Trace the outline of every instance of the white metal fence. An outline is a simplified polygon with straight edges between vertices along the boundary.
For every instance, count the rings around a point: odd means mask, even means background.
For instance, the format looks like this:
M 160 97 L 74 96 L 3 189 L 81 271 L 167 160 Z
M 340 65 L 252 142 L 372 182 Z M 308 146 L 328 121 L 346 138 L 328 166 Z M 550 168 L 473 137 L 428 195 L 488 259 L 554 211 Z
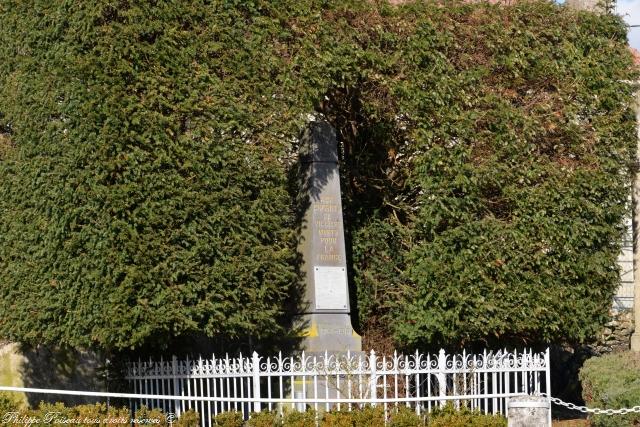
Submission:
M 145 405 L 178 415 L 190 409 L 200 413 L 203 426 L 209 425 L 211 417 L 226 411 L 240 411 L 246 419 L 252 411 L 275 410 L 282 412 L 286 406 L 299 410 L 310 408 L 318 410 L 348 410 L 365 405 L 383 405 L 385 412 L 391 407 L 401 405 L 413 408 L 418 414 L 451 400 L 456 407 L 465 406 L 487 413 L 507 415 L 507 397 L 526 394 L 550 393 L 549 349 L 542 353 L 535 353 L 530 350 L 519 352 L 498 351 L 479 354 L 447 354 L 443 349 L 436 355 L 415 353 L 411 355 L 376 356 L 375 352 L 337 355 L 303 353 L 297 356 L 261 357 L 255 352 L 249 357 L 182 360 L 135 362 L 128 366 L 127 376 L 134 393 L 149 395 L 172 395 L 173 399 L 136 399 L 133 406 Z

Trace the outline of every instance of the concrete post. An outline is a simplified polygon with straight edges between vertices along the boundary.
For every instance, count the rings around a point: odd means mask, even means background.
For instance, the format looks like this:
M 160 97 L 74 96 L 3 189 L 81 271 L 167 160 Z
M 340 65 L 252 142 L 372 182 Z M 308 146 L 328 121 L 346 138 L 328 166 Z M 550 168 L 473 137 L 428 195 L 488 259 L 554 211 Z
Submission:
M 508 427 L 551 427 L 549 422 L 550 418 L 550 404 L 548 398 L 541 396 L 516 396 L 509 399 L 508 404 Z

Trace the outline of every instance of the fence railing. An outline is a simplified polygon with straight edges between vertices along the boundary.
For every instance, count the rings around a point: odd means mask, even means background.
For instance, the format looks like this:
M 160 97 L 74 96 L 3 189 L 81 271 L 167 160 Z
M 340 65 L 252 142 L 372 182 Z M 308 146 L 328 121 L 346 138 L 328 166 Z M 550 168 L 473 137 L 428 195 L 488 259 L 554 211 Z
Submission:
M 497 351 L 478 354 L 447 354 L 443 349 L 436 355 L 415 353 L 410 355 L 379 356 L 375 353 L 305 354 L 294 356 L 261 357 L 255 352 L 249 357 L 199 359 L 195 360 L 141 361 L 130 363 L 126 377 L 135 393 L 160 396 L 171 395 L 173 399 L 145 398 L 131 403 L 136 407 L 143 405 L 179 415 L 186 410 L 194 410 L 200 413 L 203 426 L 209 425 L 211 417 L 226 411 L 240 411 L 246 419 L 252 413 L 264 409 L 282 412 L 286 406 L 298 410 L 309 408 L 317 410 L 349 410 L 366 405 L 382 405 L 385 411 L 400 404 L 413 408 L 418 414 L 451 401 L 456 408 L 464 406 L 487 413 L 508 415 L 506 401 L 508 397 L 525 394 L 550 393 L 549 349 L 539 354 L 529 350 L 518 352 Z

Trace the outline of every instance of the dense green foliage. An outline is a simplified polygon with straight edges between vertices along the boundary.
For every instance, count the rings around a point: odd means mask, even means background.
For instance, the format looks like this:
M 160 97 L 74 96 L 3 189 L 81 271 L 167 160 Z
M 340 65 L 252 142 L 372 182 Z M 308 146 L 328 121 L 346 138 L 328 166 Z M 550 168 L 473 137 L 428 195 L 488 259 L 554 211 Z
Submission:
M 632 408 L 640 403 L 640 354 L 629 351 L 591 358 L 586 361 L 579 374 L 580 381 L 582 386 L 582 395 L 587 406 L 592 408 L 611 409 Z M 632 413 L 625 415 L 598 415 L 591 417 L 591 425 L 595 427 L 620 427 L 640 424 L 640 414 Z
M 313 427 L 317 426 L 324 427 L 377 427 L 385 425 L 391 427 L 503 427 L 507 426 L 507 421 L 502 415 L 489 415 L 463 408 L 459 410 L 454 409 L 453 405 L 447 405 L 442 408 L 436 408 L 429 414 L 417 415 L 414 409 L 401 406 L 394 408 L 389 408 L 385 424 L 385 414 L 383 406 L 358 408 L 351 411 L 333 411 L 317 413 L 313 411 L 301 412 L 287 412 L 282 416 L 274 412 L 253 413 L 248 421 L 244 423 L 239 413 L 222 413 L 216 419 L 220 427 Z
M 4 413 L 17 410 L 19 406 L 15 397 L 15 393 L 4 392 L 0 392 L 0 413 Z
M 629 206 L 629 171 L 634 154 L 635 135 L 630 84 L 623 82 L 634 78 L 621 21 L 616 17 L 570 12 L 549 3 L 525 3 L 513 7 L 475 6 L 441 9 L 421 5 L 408 7 L 404 16 L 416 16 L 416 22 L 405 19 L 383 32 L 372 29 L 391 52 L 377 75 L 371 72 L 358 101 L 366 128 L 380 135 L 386 146 L 371 171 L 387 171 L 381 176 L 362 175 L 352 178 L 371 183 L 364 192 L 353 191 L 347 211 L 361 210 L 352 220 L 354 265 L 362 322 L 394 332 L 396 341 L 404 345 L 463 345 L 476 342 L 524 343 L 558 341 L 584 341 L 594 336 L 605 321 L 620 276 L 615 261 L 619 251 L 621 220 Z M 371 136 L 363 133 L 351 138 L 370 157 Z
M 507 426 L 507 419 L 500 415 L 496 415 L 484 414 L 478 411 L 469 410 L 471 409 L 463 407 L 458 410 L 450 403 L 441 408 L 434 408 L 429 417 L 427 425 L 431 427 L 462 427 L 466 426 L 481 427 L 503 427 Z
M 260 12 L 241 9 L 229 4 L 211 5 L 199 2 L 143 2 L 135 6 L 108 2 L 20 1 L 0 4 L 1 29 L 0 120 L 16 145 L 15 154 L 0 164 L 0 313 L 0 335 L 25 341 L 123 348 L 139 345 L 151 338 L 160 343 L 172 336 L 200 330 L 210 336 L 262 336 L 279 332 L 276 323 L 295 277 L 293 228 L 285 165 L 281 160 L 288 147 L 279 135 L 298 133 L 295 121 L 286 120 L 288 100 L 271 95 L 283 92 L 282 82 L 272 78 L 284 62 L 270 40 L 280 27 L 270 21 L 259 19 Z
M 381 2 L 294 0 L 111 2 L 101 0 L 4 1 L 0 6 L 0 133 L 7 142 L 0 168 L 0 335 L 24 341 L 124 349 L 202 330 L 208 336 L 276 335 L 296 278 L 294 202 L 288 178 L 294 163 L 297 138 L 310 112 L 335 124 L 342 146 L 344 204 L 362 325 L 391 332 L 401 345 L 460 344 L 497 339 L 519 341 L 582 341 L 593 335 L 605 320 L 618 277 L 615 261 L 627 199 L 634 138 L 630 56 L 625 47 L 625 30 L 619 18 L 573 12 L 544 1 L 505 7 L 477 4 L 419 2 L 396 7 Z

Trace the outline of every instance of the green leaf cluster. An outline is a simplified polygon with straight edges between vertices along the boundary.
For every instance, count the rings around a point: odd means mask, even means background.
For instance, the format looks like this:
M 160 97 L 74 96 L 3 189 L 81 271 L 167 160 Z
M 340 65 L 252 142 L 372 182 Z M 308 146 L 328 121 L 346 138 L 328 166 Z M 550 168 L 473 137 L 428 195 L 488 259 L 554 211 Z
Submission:
M 509 6 L 423 1 L 392 6 L 385 2 L 322 0 L 101 1 L 32 0 L 2 2 L 0 11 L 0 138 L 7 142 L 0 159 L 0 335 L 21 341 L 123 349 L 197 332 L 213 337 L 277 336 L 297 281 L 295 193 L 289 183 L 300 133 L 311 113 L 334 124 L 340 140 L 346 228 L 361 325 L 381 328 L 403 346 L 499 341 L 585 341 L 603 324 L 618 280 L 616 260 L 628 199 L 635 140 L 631 80 L 635 79 L 622 21 L 614 16 L 575 12 L 542 0 Z

